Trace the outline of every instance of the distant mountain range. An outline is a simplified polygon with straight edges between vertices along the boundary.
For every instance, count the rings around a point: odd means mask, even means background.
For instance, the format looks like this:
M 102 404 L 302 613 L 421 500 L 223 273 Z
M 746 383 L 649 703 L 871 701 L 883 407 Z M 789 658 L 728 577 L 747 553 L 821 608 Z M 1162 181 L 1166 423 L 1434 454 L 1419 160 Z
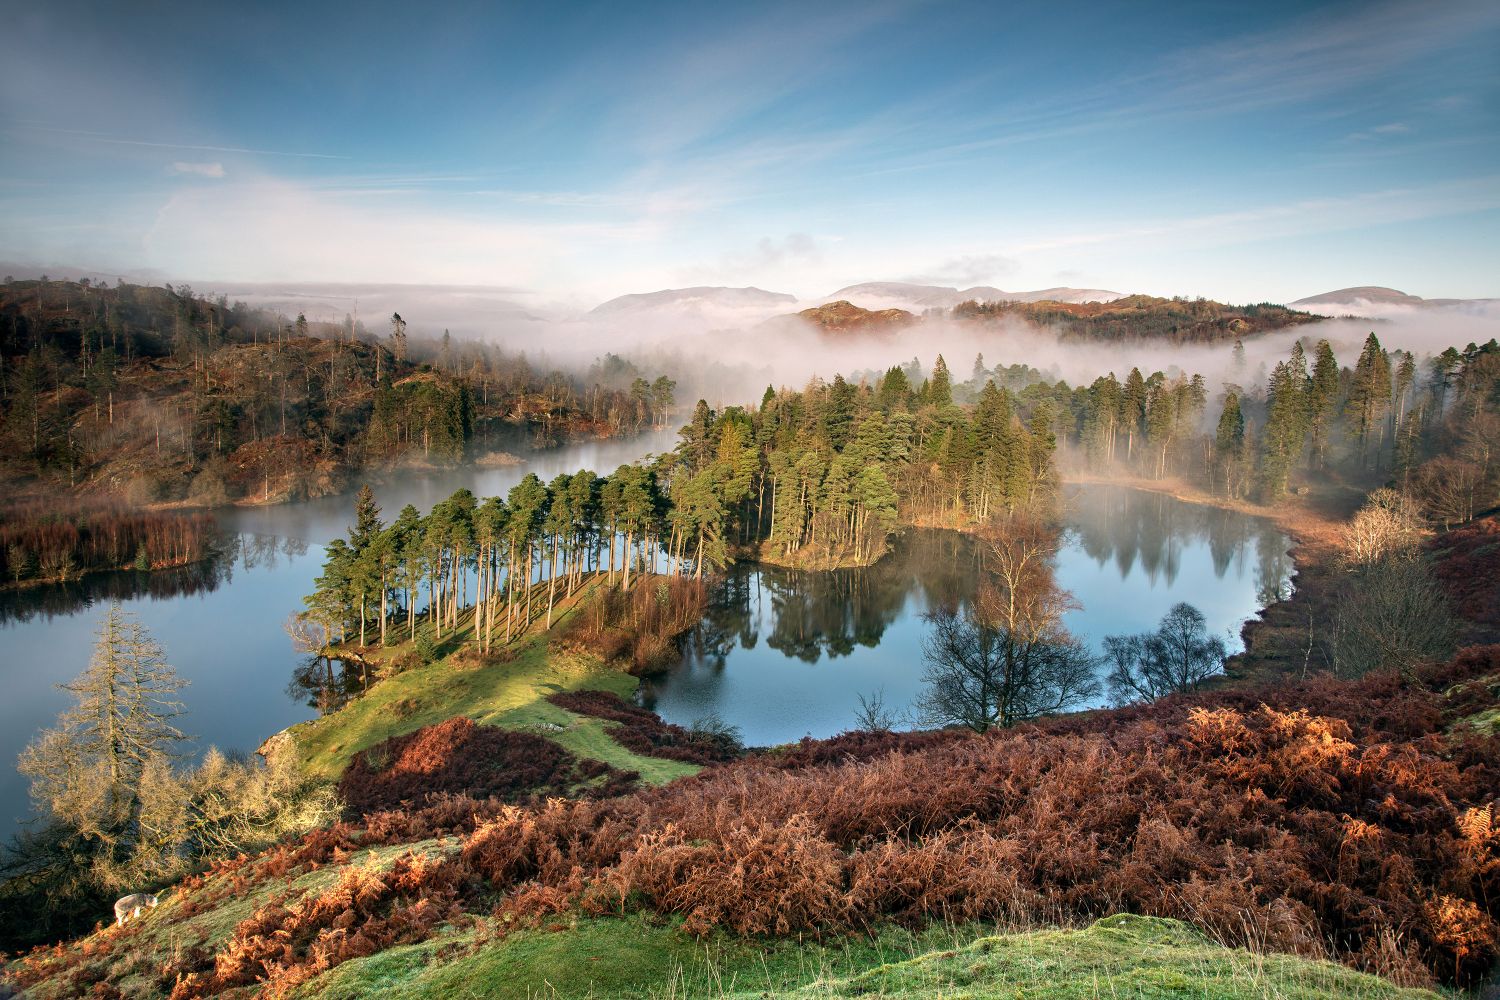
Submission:
M 696 286 L 688 288 L 659 290 L 655 292 L 627 294 L 609 300 L 590 310 L 593 315 L 622 314 L 664 308 L 689 309 L 704 307 L 741 309 L 752 308 L 784 308 L 796 305 L 798 301 L 795 295 L 768 291 L 753 287 Z
M 990 286 L 977 286 L 964 289 L 904 282 L 868 282 L 849 286 L 814 301 L 819 307 L 843 301 L 863 308 L 877 311 L 895 308 L 916 312 L 931 308 L 947 309 L 966 301 L 994 302 L 999 301 L 1022 302 L 1053 301 L 1068 303 L 1105 302 L 1123 298 L 1122 293 L 1104 290 L 1063 287 L 1021 292 L 1009 292 Z M 665 309 L 676 311 L 782 309 L 798 304 L 798 299 L 791 294 L 769 291 L 754 287 L 698 286 L 623 295 L 600 304 L 591 311 L 592 315 L 606 316 Z
M 1426 299 L 1384 286 L 1356 286 L 1322 293 L 1289 303 L 1293 307 L 1328 313 L 1331 309 L 1352 313 L 1385 311 L 1394 309 L 1479 307 L 1500 302 L 1496 299 Z
M 829 295 L 824 301 L 845 300 L 867 308 L 901 306 L 918 309 L 935 308 L 947 309 L 966 301 L 995 302 L 1003 301 L 1020 302 L 1054 301 L 1068 303 L 1106 302 L 1125 297 L 1122 293 L 1107 290 L 1057 287 L 1031 291 L 1006 291 L 990 286 L 976 286 L 965 289 L 952 287 L 901 282 L 867 282 L 845 287 Z

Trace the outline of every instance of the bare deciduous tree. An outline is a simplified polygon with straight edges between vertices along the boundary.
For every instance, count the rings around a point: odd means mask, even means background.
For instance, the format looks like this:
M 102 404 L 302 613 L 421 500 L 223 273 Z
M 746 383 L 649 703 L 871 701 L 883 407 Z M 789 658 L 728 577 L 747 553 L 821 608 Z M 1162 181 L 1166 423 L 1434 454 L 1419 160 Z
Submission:
M 60 716 L 58 726 L 45 731 L 22 752 L 18 769 L 30 778 L 33 798 L 46 813 L 107 844 L 128 846 L 133 840 L 139 809 L 138 790 L 143 773 L 155 762 L 169 760 L 185 735 L 172 724 L 183 708 L 173 697 L 185 684 L 167 663 L 161 649 L 141 625 L 114 603 L 106 613 L 89 667 L 76 680 L 60 686 L 74 695 L 76 704 Z
M 890 732 L 900 720 L 899 714 L 886 705 L 883 687 L 868 696 L 862 693 L 857 694 L 858 702 L 855 730 L 865 732 Z
M 1351 573 L 1340 592 L 1331 624 L 1330 644 L 1335 673 L 1341 676 L 1360 676 L 1376 670 L 1396 670 L 1408 676 L 1420 662 L 1444 659 L 1453 652 L 1457 631 L 1445 597 L 1419 556 L 1396 554 L 1377 559 Z
M 1063 613 L 1075 606 L 1069 594 L 1056 585 L 1050 564 L 1059 542 L 1058 532 L 1038 522 L 1018 518 L 984 533 L 984 563 L 990 574 L 971 607 L 949 605 L 936 608 L 925 616 L 932 630 L 924 643 L 926 690 L 918 705 L 924 719 L 932 723 L 958 723 L 980 732 L 1069 709 L 1098 694 L 1097 660 L 1062 624 Z
M 1441 456 L 1424 464 L 1418 471 L 1414 488 L 1430 518 L 1441 523 L 1445 529 L 1455 524 L 1462 524 L 1472 519 L 1488 500 L 1493 499 L 1493 491 L 1487 488 L 1483 467 L 1459 457 Z
M 1136 635 L 1108 636 L 1103 641 L 1106 658 L 1112 663 L 1108 682 L 1115 700 L 1122 704 L 1134 701 L 1153 701 L 1173 693 L 1196 690 L 1206 679 L 1222 671 L 1227 652 L 1223 639 L 1208 634 L 1204 615 L 1191 605 L 1180 601 L 1167 612 L 1157 630 Z
M 1404 493 L 1383 487 L 1372 492 L 1344 530 L 1344 556 L 1353 565 L 1366 565 L 1387 555 L 1409 553 L 1420 543 L 1422 532 L 1422 517 L 1416 503 Z

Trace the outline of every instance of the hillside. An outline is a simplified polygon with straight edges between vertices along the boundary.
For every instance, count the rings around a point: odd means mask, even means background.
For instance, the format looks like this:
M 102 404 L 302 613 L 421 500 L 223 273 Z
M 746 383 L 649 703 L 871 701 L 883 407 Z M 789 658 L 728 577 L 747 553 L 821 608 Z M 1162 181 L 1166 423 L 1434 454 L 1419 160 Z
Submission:
M 1054 301 L 1071 303 L 1104 302 L 1122 298 L 1121 293 L 1099 289 L 1058 287 L 1029 291 L 1006 291 L 990 286 L 978 286 L 962 289 L 954 287 L 901 282 L 866 282 L 842 288 L 828 296 L 829 301 L 844 299 L 873 308 L 896 306 L 917 310 L 929 308 L 948 309 L 967 301 L 996 302 L 1000 301 L 1019 302 Z
M 1134 294 L 1108 302 L 1074 303 L 1048 301 L 1032 302 L 963 302 L 952 309 L 953 318 L 982 324 L 1016 318 L 1051 330 L 1066 341 L 1154 339 L 1176 344 L 1227 341 L 1317 321 L 1325 317 L 1272 304 L 1236 306 L 1202 299 L 1162 298 Z
M 195 296 L 190 289 L 51 281 L 14 281 L 0 287 L 0 362 L 7 384 L 0 434 L 7 444 L 0 462 L 0 495 L 7 500 L 66 492 L 138 503 L 184 503 L 209 507 L 235 501 L 271 502 L 340 491 L 356 469 L 406 464 L 444 466 L 518 444 L 549 443 L 571 436 L 604 436 L 636 430 L 670 399 L 652 397 L 642 408 L 630 393 L 630 369 L 614 382 L 584 386 L 554 373 L 534 372 L 524 358 L 490 347 L 408 335 L 404 324 L 376 334 L 349 317 L 344 324 L 320 323 Z
M 755 287 L 696 286 L 682 289 L 666 289 L 649 293 L 635 293 L 619 296 L 598 305 L 591 312 L 596 315 L 607 315 L 649 311 L 666 307 L 685 308 L 704 306 L 736 308 L 760 308 L 783 307 L 796 303 L 796 297 L 790 294 L 766 291 Z
M 812 323 L 827 334 L 876 333 L 900 329 L 918 322 L 918 317 L 901 309 L 888 309 L 873 311 L 860 308 L 847 301 L 841 300 L 800 311 L 796 315 Z
M 1356 286 L 1321 293 L 1292 302 L 1291 306 L 1326 312 L 1352 313 L 1369 312 L 1377 313 L 1393 310 L 1480 307 L 1496 304 L 1497 299 L 1427 299 L 1384 286 Z
M 1079 997 L 1140 995 L 1418 997 L 1379 980 L 1307 959 L 1331 958 L 1407 986 L 1470 979 L 1493 960 L 1500 836 L 1493 799 L 1500 782 L 1500 747 L 1472 722 L 1478 707 L 1495 706 L 1500 647 L 1473 648 L 1406 688 L 1389 678 L 1289 682 L 1190 696 L 982 735 L 861 733 L 779 749 L 624 796 L 513 806 L 448 797 L 347 822 L 185 880 L 141 920 L 11 962 L 3 975 L 35 997 L 79 996 L 105 982 L 102 996 L 189 998 L 245 989 L 270 997 L 448 996 L 469 990 L 555 988 L 560 996 L 651 997 L 713 983 L 714 993 L 926 996 L 947 987 L 995 997 L 1066 981 Z M 1085 931 L 1045 931 L 1048 923 L 1087 924 L 1095 914 L 1119 911 L 1169 919 L 1111 918 Z

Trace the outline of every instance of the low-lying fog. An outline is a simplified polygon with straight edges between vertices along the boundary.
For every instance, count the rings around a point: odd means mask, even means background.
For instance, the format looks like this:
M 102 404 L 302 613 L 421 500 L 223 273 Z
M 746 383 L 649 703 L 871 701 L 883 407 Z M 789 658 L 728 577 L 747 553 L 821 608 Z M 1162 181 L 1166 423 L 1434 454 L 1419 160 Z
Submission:
M 667 371 L 679 380 L 678 403 L 702 396 L 715 405 L 757 402 L 767 385 L 800 387 L 810 378 L 879 370 L 918 359 L 925 371 L 941 353 L 957 381 L 968 379 L 975 355 L 982 353 L 987 368 L 1023 363 L 1075 385 L 1112 371 L 1122 378 L 1132 368 L 1204 374 L 1213 392 L 1232 380 L 1253 391 L 1295 340 L 1328 338 L 1341 364 L 1353 365 L 1365 337 L 1373 330 L 1387 349 L 1409 350 L 1420 357 L 1500 336 L 1500 298 L 1418 306 L 1354 300 L 1336 307 L 1349 315 L 1245 339 L 1246 368 L 1235 373 L 1229 343 L 1181 346 L 1149 341 L 1127 343 L 1061 342 L 1049 331 L 1019 321 L 977 326 L 934 317 L 893 332 L 830 335 L 795 316 L 799 310 L 829 302 L 832 296 L 800 301 L 758 290 L 704 289 L 701 294 L 660 301 L 653 294 L 601 310 L 542 301 L 523 289 L 489 286 L 339 284 L 271 285 L 210 282 L 194 286 L 196 292 L 274 309 L 292 318 L 302 312 L 311 320 L 342 321 L 352 314 L 373 334 L 386 334 L 392 312 L 401 313 L 412 337 L 439 336 L 447 329 L 458 340 L 478 340 L 525 353 L 535 366 L 582 370 L 607 351 L 627 357 L 648 372 Z M 864 309 L 902 308 L 920 315 L 921 304 L 894 295 L 863 292 L 847 296 Z

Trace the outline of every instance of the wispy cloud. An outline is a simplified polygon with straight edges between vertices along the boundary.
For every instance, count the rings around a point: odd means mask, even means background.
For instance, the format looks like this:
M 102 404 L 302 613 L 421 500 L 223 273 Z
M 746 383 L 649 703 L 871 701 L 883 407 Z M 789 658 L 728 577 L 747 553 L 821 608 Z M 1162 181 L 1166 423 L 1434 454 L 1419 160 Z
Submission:
M 983 253 L 959 256 L 948 260 L 925 272 L 910 276 L 905 280 L 927 284 L 953 285 L 961 288 L 998 280 L 1005 276 L 1014 274 L 1020 270 L 1020 263 L 1012 257 L 997 253 Z
M 181 175 L 192 175 L 210 178 L 225 178 L 225 168 L 221 162 L 197 162 L 175 161 L 170 166 L 171 172 Z
M 198 144 L 113 137 L 103 133 L 26 124 L 11 126 L 23 130 L 73 136 L 97 143 L 116 145 L 196 151 L 332 160 L 347 160 L 348 156 L 317 152 L 274 150 L 232 146 Z
M 1294 235 L 1357 229 L 1391 223 L 1471 213 L 1500 208 L 1500 174 L 1414 188 L 1400 188 L 1365 192 L 1342 197 L 1305 199 L 1238 210 L 1147 222 L 1120 228 L 1042 238 L 1011 248 L 1016 255 L 1105 244 L 1123 244 L 1134 247 L 1165 242 L 1181 247 L 1237 244 Z
M 1346 138 L 1351 141 L 1362 142 L 1394 136 L 1404 135 L 1412 131 L 1410 126 L 1401 122 L 1392 122 L 1375 126 L 1365 130 L 1350 133 Z
M 1314 102 L 1387 76 L 1393 69 L 1500 30 L 1500 5 L 1469 0 L 1439 5 L 1398 0 L 1350 12 L 1318 12 L 1272 30 L 1163 53 L 1147 71 L 1062 91 L 1048 99 L 999 104 L 986 116 L 932 114 L 915 105 L 902 115 L 919 114 L 923 120 L 883 122 L 882 133 L 907 136 L 913 146 L 908 157 L 889 156 L 882 170 L 916 169 L 943 164 L 1006 147 L 1168 121 L 1224 116 Z

